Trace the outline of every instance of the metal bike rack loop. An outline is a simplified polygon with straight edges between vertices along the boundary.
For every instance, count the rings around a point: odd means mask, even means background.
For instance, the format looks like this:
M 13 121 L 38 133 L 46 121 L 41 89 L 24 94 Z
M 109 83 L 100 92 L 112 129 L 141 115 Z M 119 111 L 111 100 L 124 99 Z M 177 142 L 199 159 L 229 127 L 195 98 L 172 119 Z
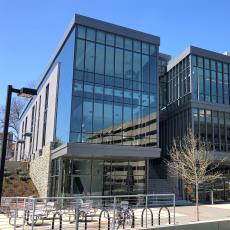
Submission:
M 54 225 L 56 216 L 58 215 L 59 217 L 59 230 L 62 230 L 62 214 L 59 212 L 55 212 L 57 213 L 54 213 L 52 220 L 52 228 L 50 229 L 54 230 Z
M 101 228 L 101 219 L 103 212 L 105 214 L 106 213 L 107 214 L 108 226 L 108 230 L 110 230 L 110 216 L 108 210 L 105 209 L 101 211 L 99 215 L 99 221 L 98 230 L 102 229 Z
M 162 209 L 166 209 L 168 213 L 168 223 L 171 224 L 171 220 L 170 213 L 169 209 L 166 207 L 161 207 L 158 214 L 158 225 L 160 225 L 160 217 Z
M 143 227 L 143 220 L 144 212 L 147 211 L 145 212 L 150 211 L 151 217 L 151 226 L 153 226 L 153 213 L 151 209 L 149 208 L 145 208 L 142 210 L 141 219 L 141 227 Z

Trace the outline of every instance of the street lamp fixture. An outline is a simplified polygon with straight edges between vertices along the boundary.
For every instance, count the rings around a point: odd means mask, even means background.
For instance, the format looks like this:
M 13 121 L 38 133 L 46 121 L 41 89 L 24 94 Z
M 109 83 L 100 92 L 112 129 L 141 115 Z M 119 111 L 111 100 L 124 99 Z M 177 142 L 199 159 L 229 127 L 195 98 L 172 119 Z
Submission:
M 2 146 L 1 159 L 0 178 L 0 203 L 1 205 L 2 190 L 3 186 L 4 172 L 5 162 L 7 146 L 7 142 L 9 123 L 10 111 L 11 103 L 12 93 L 17 93 L 18 96 L 27 97 L 25 98 L 30 98 L 36 95 L 37 95 L 37 90 L 35 89 L 26 88 L 16 89 L 11 86 L 13 85 L 8 85 L 7 94 L 6 105 L 4 123 L 3 139 Z

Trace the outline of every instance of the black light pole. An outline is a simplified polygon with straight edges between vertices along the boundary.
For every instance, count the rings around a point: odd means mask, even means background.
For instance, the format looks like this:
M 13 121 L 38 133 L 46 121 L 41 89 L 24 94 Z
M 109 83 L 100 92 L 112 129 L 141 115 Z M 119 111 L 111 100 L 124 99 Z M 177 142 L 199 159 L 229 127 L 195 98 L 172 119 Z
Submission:
M 9 126 L 10 112 L 11 107 L 11 103 L 12 93 L 17 93 L 18 95 L 19 96 L 28 97 L 28 98 L 33 96 L 37 94 L 37 91 L 34 89 L 24 88 L 20 89 L 16 89 L 11 86 L 13 85 L 8 85 L 7 94 L 6 105 L 4 123 L 3 139 L 2 146 L 1 159 L 0 178 L 0 203 L 1 205 L 2 190 L 3 186 L 4 174 L 5 161 L 7 149 L 8 130 Z

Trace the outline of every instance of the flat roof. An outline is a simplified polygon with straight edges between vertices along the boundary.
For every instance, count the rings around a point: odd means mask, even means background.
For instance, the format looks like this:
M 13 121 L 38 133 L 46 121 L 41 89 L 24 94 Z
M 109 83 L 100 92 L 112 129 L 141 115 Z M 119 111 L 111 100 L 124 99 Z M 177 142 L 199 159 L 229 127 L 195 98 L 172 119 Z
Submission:
M 223 62 L 230 63 L 230 56 L 224 55 L 226 54 L 219 53 L 205 49 L 193 46 L 190 46 L 184 50 L 180 55 L 170 61 L 167 67 L 167 71 L 169 71 L 171 69 L 187 56 L 190 54 L 195 54 L 193 55 L 201 56 Z
M 172 57 L 170 57 L 172 56 L 164 53 L 159 52 L 161 53 L 159 53 L 159 58 L 163 59 L 167 61 L 170 61 Z
M 134 159 L 138 160 L 145 159 L 155 159 L 160 158 L 161 150 L 160 148 L 156 147 L 151 147 L 129 146 L 125 145 L 107 144 L 97 144 L 77 143 L 73 142 L 71 143 L 63 144 L 63 145 L 51 151 L 52 155 L 51 156 L 52 159 L 55 159 L 59 157 L 71 158 L 88 159 L 116 159 L 120 160 L 127 159 Z

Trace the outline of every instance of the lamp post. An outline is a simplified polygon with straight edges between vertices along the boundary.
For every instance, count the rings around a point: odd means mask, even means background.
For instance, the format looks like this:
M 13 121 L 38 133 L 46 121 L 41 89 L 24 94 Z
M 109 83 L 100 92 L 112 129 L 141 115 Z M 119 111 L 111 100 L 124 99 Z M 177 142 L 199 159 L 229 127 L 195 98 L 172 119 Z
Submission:
M 16 89 L 11 86 L 13 85 L 8 85 L 7 94 L 6 105 L 4 123 L 3 139 L 2 146 L 1 159 L 0 174 L 0 203 L 1 205 L 2 190 L 3 186 L 4 172 L 5 162 L 7 146 L 8 131 L 9 125 L 10 112 L 11 104 L 12 93 L 17 93 L 18 97 L 19 96 L 30 98 L 35 95 L 37 95 L 37 90 L 33 89 L 27 88 Z

